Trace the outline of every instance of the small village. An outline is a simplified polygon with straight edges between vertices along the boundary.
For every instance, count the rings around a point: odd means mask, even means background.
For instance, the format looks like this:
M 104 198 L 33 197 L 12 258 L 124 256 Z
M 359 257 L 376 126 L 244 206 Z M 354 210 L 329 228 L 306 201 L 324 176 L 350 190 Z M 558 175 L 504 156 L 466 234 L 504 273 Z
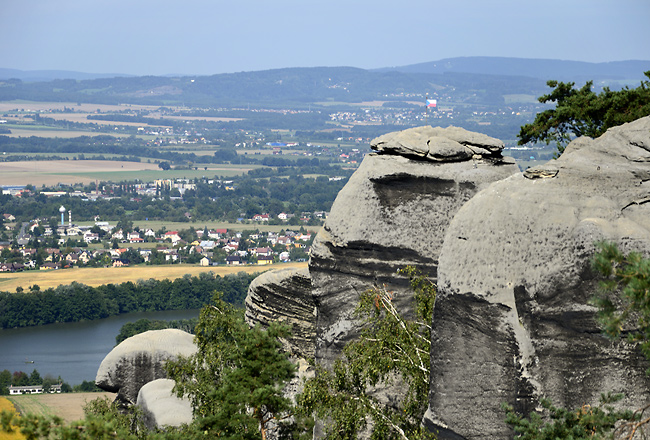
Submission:
M 53 270 L 77 267 L 119 267 L 137 264 L 194 264 L 203 266 L 224 265 L 265 265 L 282 262 L 306 261 L 316 231 L 307 231 L 304 226 L 294 231 L 290 226 L 277 232 L 258 230 L 261 226 L 269 221 L 269 214 L 257 214 L 251 220 L 251 228 L 246 230 L 195 228 L 191 225 L 188 229 L 168 231 L 163 228 L 157 231 L 150 229 L 118 224 L 113 225 L 105 221 L 96 221 L 92 226 L 75 225 L 69 212 L 69 223 L 64 223 L 65 208 L 61 206 L 61 223 L 55 228 L 39 218 L 23 224 L 19 233 L 13 241 L 0 242 L 0 272 L 12 272 L 26 270 Z M 6 228 L 11 228 L 10 222 L 16 219 L 10 214 L 3 214 Z M 287 216 L 280 213 L 279 219 L 286 221 Z M 324 217 L 326 213 L 317 213 Z

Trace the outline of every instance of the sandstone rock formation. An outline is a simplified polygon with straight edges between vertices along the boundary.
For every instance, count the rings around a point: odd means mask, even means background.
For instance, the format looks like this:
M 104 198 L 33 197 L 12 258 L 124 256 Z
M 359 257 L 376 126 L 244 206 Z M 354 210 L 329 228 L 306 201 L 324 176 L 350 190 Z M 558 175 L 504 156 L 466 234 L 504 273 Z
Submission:
M 540 396 L 550 397 L 555 404 L 570 408 L 598 403 L 600 392 L 625 392 L 625 407 L 635 408 L 648 403 L 650 380 L 645 374 L 647 363 L 641 355 L 624 344 L 614 344 L 604 337 L 594 319 L 595 309 L 588 303 L 596 288 L 595 275 L 589 265 L 595 250 L 594 242 L 604 240 L 615 241 L 624 251 L 637 250 L 650 256 L 650 117 L 610 129 L 598 139 L 581 138 L 571 143 L 559 159 L 490 185 L 461 208 L 449 225 L 440 254 L 438 271 L 439 289 L 433 322 L 430 405 L 425 420 L 429 427 L 442 429 L 439 438 L 506 439 L 513 435 L 504 424 L 501 403 L 506 402 L 525 412 L 534 409 Z
M 429 276 L 435 276 L 438 256 L 448 224 L 463 204 L 490 183 L 504 178 L 518 171 L 515 165 L 501 157 L 502 141 L 454 127 L 445 129 L 426 126 L 383 135 L 370 144 L 378 152 L 367 156 L 339 194 L 324 226 L 315 240 L 310 261 L 312 292 L 318 310 L 316 356 L 319 362 L 329 365 L 339 354 L 344 344 L 356 335 L 355 321 L 351 315 L 358 301 L 358 292 L 383 284 L 396 293 L 396 301 L 401 308 L 409 309 L 410 295 L 401 294 L 408 291 L 408 281 L 396 276 L 396 270 L 409 264 L 417 266 Z
M 176 397 L 172 392 L 175 382 L 170 379 L 157 379 L 146 384 L 140 389 L 137 399 L 137 405 L 141 408 L 144 422 L 146 427 L 150 429 L 163 428 L 167 426 L 177 427 L 182 425 L 191 423 L 193 419 L 192 407 L 189 399 Z
M 116 401 L 130 405 L 135 403 L 139 392 L 143 385 L 157 379 L 166 378 L 164 367 L 164 362 L 177 357 L 178 355 L 189 356 L 195 353 L 197 349 L 193 341 L 193 335 L 177 329 L 160 330 L 148 331 L 131 337 L 125 340 L 113 349 L 103 360 L 98 370 L 95 382 L 97 386 L 107 391 L 117 393 Z
M 303 358 L 312 358 L 314 354 L 315 316 L 315 308 L 311 292 L 311 281 L 308 269 L 288 269 L 266 272 L 254 279 L 249 288 L 246 300 L 246 312 L 245 317 L 248 324 L 253 326 L 259 323 L 265 326 L 274 321 L 279 321 L 289 325 L 291 329 L 291 337 L 284 348 L 290 353 Z

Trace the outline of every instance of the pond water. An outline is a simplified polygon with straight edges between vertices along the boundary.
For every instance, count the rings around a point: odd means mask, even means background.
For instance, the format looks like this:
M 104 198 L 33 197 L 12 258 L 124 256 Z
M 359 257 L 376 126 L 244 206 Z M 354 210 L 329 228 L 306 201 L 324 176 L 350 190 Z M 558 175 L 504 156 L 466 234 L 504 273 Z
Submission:
M 41 326 L 0 330 L 0 371 L 6 369 L 12 372 L 23 371 L 29 374 L 36 368 L 42 377 L 49 374 L 55 378 L 59 376 L 70 385 L 80 384 L 83 380 L 94 381 L 100 363 L 115 345 L 115 338 L 124 324 L 142 319 L 159 320 L 175 320 L 195 318 L 199 316 L 199 309 L 190 310 L 134 313 L 115 316 L 101 320 L 73 323 L 60 323 Z

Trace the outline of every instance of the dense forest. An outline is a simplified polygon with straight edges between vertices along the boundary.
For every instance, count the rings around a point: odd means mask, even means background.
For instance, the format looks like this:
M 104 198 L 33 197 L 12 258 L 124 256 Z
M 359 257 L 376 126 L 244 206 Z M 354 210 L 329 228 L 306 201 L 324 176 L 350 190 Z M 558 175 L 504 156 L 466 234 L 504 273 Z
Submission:
M 152 279 L 91 287 L 77 282 L 43 290 L 34 285 L 30 291 L 12 293 L 0 291 L 0 328 L 9 328 L 39 325 L 61 322 L 72 322 L 99 319 L 124 313 L 147 311 L 198 309 L 209 303 L 215 291 L 222 292 L 224 300 L 238 307 L 243 307 L 249 284 L 258 274 L 241 273 L 222 277 L 210 272 L 194 276 L 187 275 L 174 281 Z

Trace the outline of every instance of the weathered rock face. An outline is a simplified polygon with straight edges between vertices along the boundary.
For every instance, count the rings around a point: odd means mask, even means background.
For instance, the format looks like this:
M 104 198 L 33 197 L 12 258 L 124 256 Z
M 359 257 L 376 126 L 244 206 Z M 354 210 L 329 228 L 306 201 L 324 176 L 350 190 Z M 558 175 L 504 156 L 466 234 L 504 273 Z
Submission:
M 438 257 L 447 226 L 460 207 L 480 190 L 492 182 L 505 178 L 517 171 L 516 165 L 501 158 L 502 143 L 495 139 L 454 127 L 446 128 L 419 127 L 378 137 L 370 146 L 379 153 L 368 155 L 334 202 L 329 217 L 313 244 L 310 266 L 314 299 L 318 309 L 316 359 L 328 366 L 339 354 L 344 344 L 356 335 L 356 326 L 352 313 L 358 301 L 358 292 L 383 284 L 393 291 L 399 307 L 409 309 L 410 295 L 401 294 L 408 291 L 408 281 L 395 275 L 398 268 L 413 264 L 430 276 L 435 276 Z
M 189 399 L 176 397 L 172 391 L 176 381 L 169 379 L 158 379 L 145 384 L 140 390 L 137 397 L 137 405 L 141 408 L 144 422 L 146 427 L 150 429 L 163 428 L 167 426 L 171 426 L 175 427 L 191 423 L 193 419 L 192 407 Z
M 246 300 L 246 312 L 245 317 L 248 324 L 252 326 L 259 324 L 266 326 L 271 322 L 277 321 L 287 324 L 291 327 L 291 336 L 285 349 L 292 354 L 304 358 L 314 357 L 315 315 L 315 307 L 311 292 L 311 281 L 308 268 L 303 269 L 286 269 L 267 272 L 254 279 L 249 288 Z
M 143 385 L 157 379 L 166 378 L 164 364 L 167 360 L 177 358 L 178 355 L 189 356 L 198 351 L 193 341 L 193 335 L 177 329 L 160 330 L 148 331 L 131 337 L 125 340 L 117 346 L 104 358 L 97 372 L 95 383 L 104 390 L 117 393 L 116 400 L 127 405 L 135 404 L 139 391 Z
M 461 208 L 449 225 L 439 258 L 438 279 L 439 292 L 434 313 L 431 358 L 431 381 L 430 404 L 425 420 L 429 427 L 444 428 L 438 438 L 503 439 L 512 437 L 505 424 L 501 403 L 506 402 L 525 412 L 534 408 L 541 396 L 550 397 L 554 403 L 570 408 L 597 403 L 601 392 L 624 392 L 627 396 L 625 405 L 632 409 L 646 403 L 650 390 L 650 381 L 644 373 L 648 365 L 639 353 L 622 344 L 614 344 L 602 336 L 589 300 L 596 290 L 595 275 L 590 268 L 590 259 L 595 251 L 595 242 L 605 240 L 617 242 L 624 251 L 636 250 L 650 255 L 650 117 L 611 129 L 597 140 L 582 138 L 571 143 L 559 159 L 490 185 Z

